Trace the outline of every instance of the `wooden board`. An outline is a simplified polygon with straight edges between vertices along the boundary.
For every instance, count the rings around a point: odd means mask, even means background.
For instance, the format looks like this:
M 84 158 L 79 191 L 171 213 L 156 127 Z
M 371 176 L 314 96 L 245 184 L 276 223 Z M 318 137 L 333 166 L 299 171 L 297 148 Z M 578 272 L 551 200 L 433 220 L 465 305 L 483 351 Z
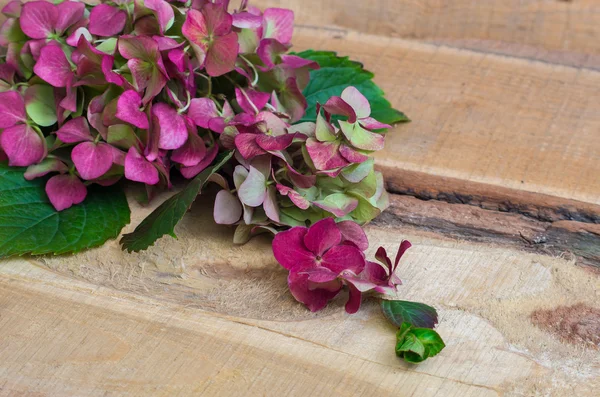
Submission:
M 599 3 L 592 1 L 437 1 L 379 0 L 368 2 L 297 0 L 259 0 L 259 6 L 290 6 L 297 11 L 296 49 L 311 48 L 335 50 L 366 63 L 395 106 L 405 111 L 414 122 L 397 127 L 387 138 L 387 150 L 376 158 L 393 192 L 391 209 L 368 228 L 371 256 L 379 244 L 393 250 L 403 237 L 414 243 L 398 271 L 404 282 L 400 297 L 434 304 L 442 315 L 439 331 L 449 345 L 439 356 L 419 366 L 408 366 L 393 355 L 394 330 L 383 318 L 375 302 L 367 301 L 358 315 L 345 315 L 341 299 L 314 315 L 293 300 L 287 290 L 285 272 L 273 261 L 268 238 L 259 238 L 242 247 L 231 246 L 232 230 L 211 225 L 210 197 L 199 201 L 176 230 L 180 239 L 164 238 L 148 251 L 137 254 L 122 253 L 116 241 L 74 256 L 9 259 L 0 262 L 0 396 L 109 395 L 274 395 L 515 396 L 595 396 L 600 388 L 600 225 L 600 158 L 600 75 L 598 71 Z M 131 231 L 151 210 L 133 204 L 132 224 L 123 232 Z

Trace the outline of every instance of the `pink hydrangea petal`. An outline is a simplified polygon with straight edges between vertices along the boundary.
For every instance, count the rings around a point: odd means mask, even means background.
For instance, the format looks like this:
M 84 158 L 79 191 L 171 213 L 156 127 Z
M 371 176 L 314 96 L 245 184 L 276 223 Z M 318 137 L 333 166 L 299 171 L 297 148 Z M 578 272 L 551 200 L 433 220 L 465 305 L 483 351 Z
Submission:
M 66 40 L 67 44 L 73 47 L 76 47 L 81 39 L 83 37 L 86 41 L 91 42 L 93 39 L 91 34 L 87 28 L 85 27 L 80 27 L 75 30 Z
M 289 125 L 279 117 L 271 112 L 267 111 L 261 111 L 256 117 L 256 122 L 264 122 L 270 134 L 277 136 L 286 134 Z
M 209 34 L 205 16 L 199 11 L 191 8 L 187 13 L 185 22 L 182 27 L 182 33 L 193 45 L 195 51 L 198 57 L 198 61 L 202 66 L 205 60 L 207 47 L 205 41 Z
M 323 256 L 321 265 L 339 274 L 345 270 L 349 270 L 356 274 L 358 274 L 362 272 L 365 266 L 365 259 L 363 253 L 356 247 L 348 245 L 340 245 L 330 248 Z
M 344 143 L 340 145 L 339 151 L 342 156 L 350 163 L 362 163 L 369 159 L 368 155 L 361 153 L 352 148 L 348 145 Z
M 315 255 L 306 248 L 304 244 L 304 238 L 307 232 L 307 228 L 303 227 L 295 227 L 286 231 L 280 232 L 275 236 L 272 245 L 273 253 L 278 263 L 285 268 L 294 272 L 314 267 L 316 263 Z
M 233 17 L 232 22 L 233 26 L 238 28 L 255 29 L 261 27 L 262 23 L 262 17 L 257 15 L 252 14 L 248 12 L 239 12 L 241 13 L 236 13 L 231 16 Z
M 177 70 L 181 73 L 185 71 L 186 54 L 182 49 L 177 48 L 170 50 L 168 53 L 168 57 L 171 62 L 176 66 Z
M 183 146 L 173 151 L 171 156 L 171 160 L 180 164 L 186 167 L 192 167 L 200 163 L 206 154 L 206 147 L 203 140 L 193 129 L 189 134 L 187 140 Z
M 73 87 L 72 82 L 74 81 L 68 80 L 66 88 L 66 93 L 65 97 L 61 100 L 59 104 L 60 108 L 68 110 L 72 112 L 77 112 L 77 87 Z
M 159 174 L 157 169 L 139 153 L 136 149 L 131 147 L 126 155 L 124 168 L 125 172 L 125 176 L 128 180 L 144 183 L 148 185 L 156 185 L 159 181 Z
M 206 57 L 205 68 L 209 76 L 217 77 L 232 71 L 235 69 L 235 64 L 239 51 L 239 47 L 237 35 L 234 31 L 224 36 L 218 36 L 214 38 Z
M 366 261 L 365 268 L 361 274 L 362 278 L 363 277 L 369 282 L 377 284 L 387 284 L 389 276 L 388 271 L 383 265 L 376 262 Z
M 127 14 L 125 11 L 107 4 L 99 4 L 92 7 L 89 18 L 89 23 L 88 28 L 91 34 L 103 37 L 109 37 L 117 35 L 123 31 L 127 20 Z
M 371 109 L 370 104 L 368 100 L 359 90 L 352 86 L 345 88 L 341 95 L 341 99 L 349 105 L 351 106 L 355 113 L 357 118 L 361 119 L 369 117 L 371 113 Z
M 387 124 L 382 123 L 372 118 L 368 117 L 359 120 L 360 124 L 366 129 L 371 130 L 375 130 L 388 129 L 392 128 L 392 126 Z
M 162 0 L 145 0 L 144 5 L 155 13 L 160 27 L 161 33 L 165 32 L 173 25 L 174 19 L 174 13 L 173 9 L 170 4 L 166 1 Z
M 327 305 L 327 303 L 338 295 L 342 288 L 341 282 L 339 285 L 339 289 L 331 291 L 327 289 L 317 289 L 311 290 L 309 286 L 308 275 L 298 273 L 290 272 L 288 279 L 288 284 L 290 291 L 296 300 L 304 304 L 313 312 L 321 310 Z
M 21 1 L 17 0 L 13 0 L 11 1 L 10 1 L 3 7 L 1 11 L 6 17 L 11 18 L 18 18 L 21 14 L 22 5 Z
M 343 193 L 336 193 L 329 195 L 322 200 L 314 201 L 313 204 L 318 207 L 322 209 L 331 213 L 337 217 L 343 217 L 347 215 L 355 209 L 358 205 L 358 199 L 347 195 Z M 334 175 L 329 177 L 335 177 Z
M 87 120 L 83 117 L 77 117 L 65 123 L 56 133 L 58 137 L 62 142 L 67 143 L 75 143 L 87 141 L 93 141 L 93 136 L 91 135 L 89 126 Z
M 277 201 L 276 189 L 274 185 L 270 185 L 267 189 L 267 193 L 265 197 L 263 204 L 263 208 L 268 218 L 272 221 L 278 223 L 280 222 L 280 210 Z
M 121 87 L 129 88 L 130 86 L 126 79 L 119 74 L 113 71 L 114 57 L 109 55 L 103 55 L 101 63 L 101 69 L 107 82 L 117 85 Z
M 237 149 L 244 159 L 249 159 L 266 153 L 256 142 L 257 134 L 243 133 L 235 136 L 235 145 Z
M 349 242 L 355 245 L 359 250 L 364 251 L 369 248 L 369 244 L 368 239 L 362 227 L 355 222 L 351 221 L 344 221 L 336 223 L 338 228 L 342 234 L 342 243 Z
M 293 34 L 294 18 L 294 12 L 288 9 L 276 8 L 267 8 L 263 15 L 263 38 L 273 38 L 284 44 L 290 43 Z
M 285 54 L 281 56 L 282 64 L 292 69 L 308 68 L 314 70 L 321 68 L 317 62 L 294 55 Z
M 231 30 L 233 19 L 232 15 L 227 12 L 227 4 L 209 3 L 203 7 L 202 11 L 205 17 L 206 21 L 207 30 L 210 35 L 217 36 L 221 36 L 229 34 Z
M 377 251 L 376 250 L 375 258 L 385 266 L 386 266 L 388 270 L 388 275 L 389 273 L 390 275 L 393 270 L 392 262 L 388 256 L 386 251 L 384 247 L 379 247 Z
M 349 293 L 349 297 L 347 302 L 345 306 L 345 309 L 348 314 L 353 314 L 357 312 L 360 308 L 362 299 L 362 295 L 361 291 L 357 289 L 355 285 L 349 283 L 348 285 Z
M 301 273 L 306 274 L 310 277 L 308 278 L 309 282 L 318 284 L 329 283 L 337 279 L 338 278 L 338 274 L 334 272 L 327 268 L 321 267 L 315 267 L 315 268 L 304 270 Z
M 63 162 L 56 158 L 51 157 L 47 157 L 40 163 L 29 166 L 24 174 L 24 178 L 27 180 L 32 180 L 36 178 L 44 176 L 51 172 L 55 172 L 66 173 L 68 170 L 68 168 Z
M 57 175 L 50 178 L 46 184 L 45 190 L 51 203 L 57 211 L 61 211 L 84 201 L 87 194 L 87 190 L 85 186 L 78 177 L 74 175 L 67 174 L 65 175 Z
M 214 118 L 219 117 L 219 114 L 216 105 L 212 99 L 208 98 L 195 98 L 191 100 L 187 115 L 194 121 L 196 125 L 206 129 L 208 129 L 210 120 Z
M 312 161 L 318 170 L 331 170 L 340 168 L 349 165 L 349 162 L 341 156 L 339 150 L 340 142 L 319 142 L 313 138 L 309 138 L 306 143 L 306 148 Z
M 126 59 L 138 59 L 155 61 L 160 55 L 157 42 L 152 37 L 144 36 L 120 36 L 118 43 L 118 52 Z
M 117 106 L 116 117 L 121 120 L 129 123 L 141 129 L 149 129 L 149 124 L 148 119 L 145 113 L 139 109 L 141 108 L 142 102 L 140 95 L 134 90 L 130 90 L 125 92 L 118 98 Z
M 47 82 L 55 87 L 66 87 L 73 76 L 70 64 L 61 48 L 57 45 L 47 45 L 41 49 L 40 56 L 34 67 L 34 73 Z
M 283 90 L 279 94 L 278 96 L 274 94 L 275 101 L 271 100 L 278 110 L 290 116 L 290 123 L 294 123 L 300 120 L 304 116 L 307 106 L 307 102 L 298 84 L 297 78 L 293 77 L 289 77 L 285 82 Z
M 355 123 L 357 119 L 357 116 L 355 111 L 350 104 L 349 104 L 340 97 L 332 96 L 326 103 L 323 107 L 329 113 L 335 115 L 339 115 L 347 117 L 349 123 Z
M 111 167 L 113 163 L 113 154 L 110 146 L 102 143 L 98 144 L 91 142 L 83 142 L 74 147 L 71 154 L 71 157 L 76 168 L 82 179 L 87 180 L 93 180 L 105 174 Z
M 383 149 L 385 142 L 385 136 L 381 134 L 372 132 L 365 129 L 357 123 L 352 124 L 352 123 L 341 121 L 339 123 L 342 131 L 347 140 L 356 148 L 359 149 L 371 151 L 375 151 Z
M 25 106 L 23 97 L 15 91 L 0 92 L 0 129 L 8 128 L 13 126 L 19 122 L 25 122 L 26 120 Z
M 284 150 L 292 144 L 295 135 L 289 134 L 277 136 L 274 136 L 259 134 L 256 139 L 256 143 L 264 150 L 267 151 L 271 151 Z
M 236 96 L 236 100 L 238 104 L 242 109 L 245 113 L 252 114 L 256 114 L 265 107 L 268 102 L 270 98 L 270 94 L 268 93 L 257 91 L 251 89 L 247 89 L 243 91 L 239 88 L 235 89 Z
M 291 188 L 287 187 L 283 185 L 277 184 L 277 188 L 280 194 L 284 195 L 289 197 L 292 202 L 299 208 L 305 210 L 310 207 L 310 203 L 307 199 Z
M 302 174 L 297 171 L 291 166 L 287 163 L 287 168 L 289 172 L 289 177 L 293 184 L 298 187 L 307 189 L 315 185 L 316 181 L 316 175 L 306 175 Z
M 0 136 L 0 145 L 8 158 L 10 166 L 29 166 L 39 162 L 47 155 L 47 150 L 45 140 L 37 132 L 27 125 L 23 124 L 17 124 L 17 125 L 4 129 Z
M 231 193 L 227 190 L 221 190 L 216 195 L 213 213 L 215 221 L 218 224 L 230 225 L 239 221 L 242 215 L 242 206 L 239 200 Z
M 20 24 L 22 29 L 25 34 L 33 39 L 45 39 L 53 32 L 59 17 L 57 7 L 51 3 L 46 1 L 34 1 L 23 4 L 20 19 Z
M 58 34 L 62 34 L 67 31 L 67 29 L 76 24 L 84 17 L 85 4 L 81 2 L 69 1 L 64 1 L 56 6 L 58 13 L 55 28 Z
M 218 145 L 214 145 L 208 151 L 202 161 L 195 166 L 191 167 L 184 167 L 180 169 L 181 174 L 187 179 L 190 179 L 194 177 L 211 165 L 218 153 L 219 149 Z
M 273 69 L 276 65 L 277 57 L 285 53 L 289 48 L 278 41 L 274 39 L 264 39 L 260 41 L 260 42 L 256 52 L 259 58 L 263 63 L 266 67 L 260 67 L 262 71 L 269 71 Z
M 405 240 L 403 240 L 400 245 L 397 253 L 396 256 L 394 264 L 394 269 L 397 267 L 400 260 L 404 254 L 408 249 L 412 247 L 412 245 L 409 241 Z
M 308 250 L 312 252 L 317 256 L 322 256 L 328 250 L 334 246 L 338 245 L 341 241 L 342 236 L 333 218 L 325 218 L 313 224 L 309 229 L 304 238 L 304 244 Z
M 152 113 L 158 122 L 160 128 L 159 143 L 158 145 L 160 149 L 169 150 L 178 149 L 184 145 L 188 138 L 188 133 L 184 118 L 173 108 L 165 103 L 156 103 L 152 109 Z

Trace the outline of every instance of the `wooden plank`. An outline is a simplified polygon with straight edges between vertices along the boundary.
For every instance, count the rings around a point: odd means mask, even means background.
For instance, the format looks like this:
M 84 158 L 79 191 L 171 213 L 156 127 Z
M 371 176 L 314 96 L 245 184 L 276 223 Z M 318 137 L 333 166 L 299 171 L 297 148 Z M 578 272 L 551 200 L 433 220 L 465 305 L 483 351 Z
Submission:
M 451 1 L 429 0 L 382 0 L 360 1 L 333 0 L 325 2 L 318 0 L 259 0 L 252 2 L 262 7 L 284 7 L 293 9 L 296 14 L 296 21 L 299 26 L 327 27 L 341 32 L 354 31 L 388 37 L 410 39 L 491 53 L 503 54 L 567 65 L 600 69 L 600 50 L 597 44 L 600 33 L 600 4 L 595 0 L 503 0 L 455 0 Z
M 592 346 L 593 330 L 581 328 L 576 340 L 562 340 L 565 331 L 540 318 L 539 311 L 580 303 L 588 311 L 597 304 L 600 277 L 574 266 L 570 260 L 524 253 L 515 250 L 463 242 L 386 225 L 367 229 L 372 243 L 370 255 L 379 243 L 393 250 L 401 238 L 408 238 L 415 244 L 398 270 L 405 283 L 400 294 L 405 299 L 426 301 L 438 307 L 442 318 L 439 330 L 449 345 L 438 357 L 419 366 L 407 366 L 393 354 L 393 328 L 386 323 L 375 304 L 368 301 L 359 315 L 346 316 L 339 300 L 324 311 L 313 315 L 291 299 L 285 285 L 285 272 L 268 256 L 268 241 L 258 239 L 243 247 L 230 248 L 231 230 L 223 227 L 202 228 L 209 217 L 201 201 L 178 229 L 179 239 L 163 238 L 146 253 L 124 254 L 113 243 L 72 257 L 48 257 L 37 260 L 10 259 L 0 263 L 0 395 L 26 394 L 55 395 L 177 395 L 204 394 L 297 395 L 316 394 L 355 395 L 485 396 L 545 394 L 591 396 L 600 383 L 600 356 Z M 600 315 L 591 316 L 584 310 L 588 324 L 600 324 Z M 539 324 L 530 319 L 534 311 L 538 314 Z M 138 219 L 144 211 L 137 209 L 134 214 Z
M 595 204 L 600 204 L 600 127 L 600 73 L 590 70 L 559 66 L 406 41 L 352 33 L 339 38 L 334 32 L 313 28 L 299 29 L 296 41 L 298 48 L 336 49 L 342 54 L 364 62 L 376 75 L 376 81 L 383 87 L 394 106 L 406 112 L 413 121 L 402 125 L 389 133 L 385 150 L 377 155 L 377 163 L 388 168 L 388 177 L 397 172 L 413 171 L 529 192 L 538 193 Z

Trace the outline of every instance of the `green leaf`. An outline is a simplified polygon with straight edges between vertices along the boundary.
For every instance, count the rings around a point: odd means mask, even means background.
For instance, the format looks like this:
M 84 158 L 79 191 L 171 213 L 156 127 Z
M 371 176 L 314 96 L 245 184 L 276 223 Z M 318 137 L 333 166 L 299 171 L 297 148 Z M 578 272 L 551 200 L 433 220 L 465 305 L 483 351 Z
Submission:
M 146 249 L 151 246 L 161 237 L 168 234 L 175 238 L 177 237 L 174 231 L 175 227 L 183 217 L 199 194 L 211 175 L 218 171 L 232 156 L 233 151 L 222 153 L 216 160 L 213 166 L 209 167 L 197 176 L 180 192 L 176 194 L 164 202 L 139 224 L 133 232 L 124 235 L 120 242 L 125 250 L 137 252 Z
M 381 306 L 385 316 L 393 325 L 400 326 L 406 322 L 411 324 L 416 327 L 434 328 L 438 321 L 437 311 L 432 307 L 422 303 L 398 300 L 381 300 Z
M 74 252 L 101 245 L 109 239 L 117 237 L 121 230 L 130 220 L 130 212 L 125 195 L 119 186 L 104 187 L 94 186 L 88 187 L 88 195 L 84 202 L 60 212 L 56 211 L 49 201 L 45 192 L 45 177 L 29 181 L 24 179 L 25 168 L 10 167 L 0 164 L 0 257 L 28 254 L 60 254 Z
M 26 114 L 37 124 L 44 127 L 51 126 L 57 122 L 56 107 L 54 97 L 54 89 L 50 86 L 42 84 L 37 84 L 29 87 L 25 93 Z
M 397 355 L 406 361 L 412 363 L 418 363 L 435 356 L 444 349 L 445 343 L 437 332 L 428 328 L 415 328 L 410 324 L 405 322 L 401 326 L 397 333 L 396 344 L 395 350 Z
M 385 99 L 383 90 L 373 82 L 374 74 L 364 69 L 362 64 L 351 60 L 347 57 L 340 57 L 334 52 L 308 50 L 295 54 L 303 58 L 315 61 L 319 64 L 321 68 L 310 72 L 310 81 L 303 93 L 308 101 L 308 107 L 305 115 L 301 122 L 316 121 L 316 108 L 317 102 L 323 104 L 332 96 L 339 96 L 346 87 L 355 86 L 370 102 L 372 110 L 371 117 L 381 122 L 388 124 L 410 121 L 406 115 L 399 111 L 392 108 L 391 104 Z

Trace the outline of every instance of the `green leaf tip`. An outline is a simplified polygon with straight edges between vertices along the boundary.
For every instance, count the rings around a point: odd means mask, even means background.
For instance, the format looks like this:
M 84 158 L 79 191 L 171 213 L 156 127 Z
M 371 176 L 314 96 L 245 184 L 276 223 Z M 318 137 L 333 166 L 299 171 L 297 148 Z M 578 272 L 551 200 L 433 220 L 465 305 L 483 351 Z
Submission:
M 401 326 L 396 335 L 396 345 L 395 350 L 398 357 L 403 358 L 406 362 L 413 363 L 419 363 L 427 359 L 435 356 L 445 348 L 445 344 L 441 337 L 435 330 L 427 328 L 418 328 L 413 326 L 409 323 L 405 322 Z

